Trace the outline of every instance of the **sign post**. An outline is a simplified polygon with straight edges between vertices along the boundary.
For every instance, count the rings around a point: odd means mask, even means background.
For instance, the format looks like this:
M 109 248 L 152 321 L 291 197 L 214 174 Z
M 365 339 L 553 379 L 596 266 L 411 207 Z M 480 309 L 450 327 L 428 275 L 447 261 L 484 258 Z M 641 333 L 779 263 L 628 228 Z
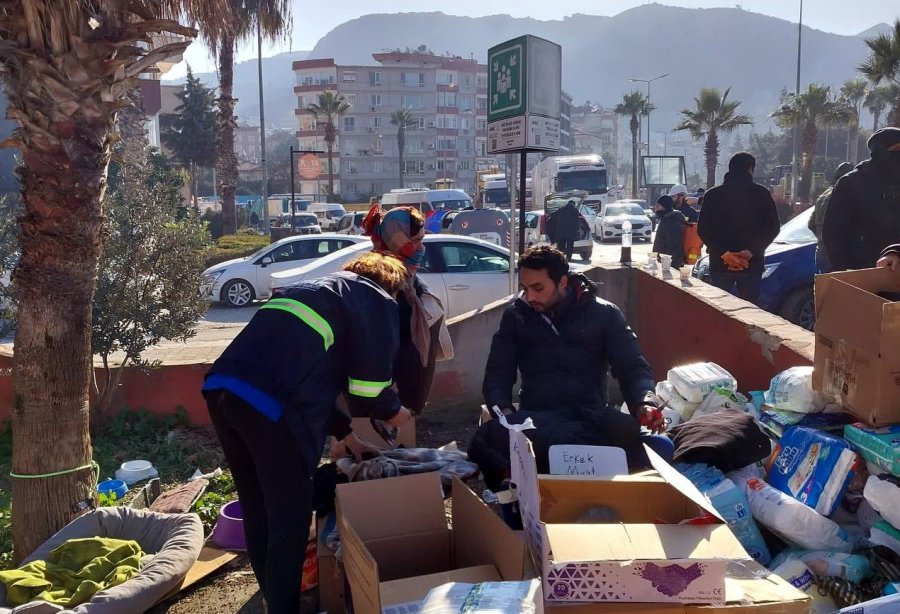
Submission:
M 314 180 L 318 178 L 321 172 L 321 164 L 317 154 L 326 152 L 315 150 L 297 150 L 290 146 L 291 170 L 290 176 L 291 192 L 291 205 L 290 234 L 294 234 L 294 228 L 296 211 L 295 192 L 295 173 L 294 156 L 300 156 L 296 166 L 296 170 L 303 179 Z
M 525 250 L 525 185 L 527 153 L 531 151 L 558 151 L 560 147 L 561 59 L 561 48 L 558 44 L 530 35 L 525 35 L 491 47 L 488 52 L 488 132 L 487 149 L 489 154 L 518 152 L 520 156 L 518 195 L 519 199 L 518 245 L 519 253 Z M 510 250 L 510 270 L 515 269 L 514 250 Z M 516 188 L 509 186 L 511 192 Z

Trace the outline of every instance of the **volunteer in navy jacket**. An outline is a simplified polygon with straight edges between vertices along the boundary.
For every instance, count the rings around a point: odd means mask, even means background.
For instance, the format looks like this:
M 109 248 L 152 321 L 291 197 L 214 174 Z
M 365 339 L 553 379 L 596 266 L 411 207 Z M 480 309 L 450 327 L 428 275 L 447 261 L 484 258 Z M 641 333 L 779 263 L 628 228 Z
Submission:
M 393 365 L 399 344 L 398 309 L 394 296 L 407 277 L 406 267 L 396 258 L 369 252 L 345 266 L 344 271 L 287 288 L 265 304 L 214 363 L 204 382 L 203 394 L 237 488 L 242 511 L 249 559 L 270 613 L 299 612 L 301 578 L 312 511 L 312 477 L 322 452 L 337 395 L 344 390 L 356 412 L 398 425 L 410 418 L 392 386 Z

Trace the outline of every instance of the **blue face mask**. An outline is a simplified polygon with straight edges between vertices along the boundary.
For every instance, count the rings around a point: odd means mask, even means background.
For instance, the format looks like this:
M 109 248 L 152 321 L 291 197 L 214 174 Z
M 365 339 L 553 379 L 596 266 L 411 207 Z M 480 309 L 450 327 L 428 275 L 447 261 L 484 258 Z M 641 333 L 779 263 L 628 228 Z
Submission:
M 420 248 L 405 260 L 405 263 L 411 266 L 420 266 L 424 260 L 425 256 L 425 248 L 423 244 Z

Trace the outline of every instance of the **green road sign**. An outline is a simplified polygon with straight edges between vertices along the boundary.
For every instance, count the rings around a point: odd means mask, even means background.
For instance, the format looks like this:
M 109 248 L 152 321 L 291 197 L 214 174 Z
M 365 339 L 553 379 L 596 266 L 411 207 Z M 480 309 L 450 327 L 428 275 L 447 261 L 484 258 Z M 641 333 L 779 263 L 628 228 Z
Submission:
M 527 85 L 526 54 L 527 37 L 523 36 L 506 42 L 491 48 L 488 53 L 489 86 L 488 91 L 488 122 L 493 121 L 526 113 Z

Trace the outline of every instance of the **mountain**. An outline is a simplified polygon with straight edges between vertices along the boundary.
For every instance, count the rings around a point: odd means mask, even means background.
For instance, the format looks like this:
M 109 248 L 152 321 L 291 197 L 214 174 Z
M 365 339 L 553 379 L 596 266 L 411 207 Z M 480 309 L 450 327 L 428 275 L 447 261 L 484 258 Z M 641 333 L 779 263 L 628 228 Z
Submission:
M 563 45 L 563 86 L 578 104 L 585 100 L 608 107 L 616 105 L 624 94 L 635 88 L 646 92 L 646 84 L 628 82 L 631 77 L 648 79 L 668 71 L 669 77 L 652 83 L 651 100 L 658 110 L 652 116 L 652 128 L 669 129 L 675 125 L 679 109 L 690 106 L 702 86 L 732 87 L 732 98 L 744 101 L 741 110 L 756 117 L 758 130 L 772 124 L 766 117 L 776 107 L 781 88 L 793 90 L 796 78 L 797 24 L 736 8 L 689 9 L 649 3 L 609 17 L 578 14 L 561 20 L 547 21 L 498 15 L 479 18 L 461 17 L 435 13 L 372 14 L 339 25 L 320 40 L 309 54 L 309 58 L 334 58 L 340 64 L 373 64 L 371 54 L 385 49 L 387 40 L 392 48 L 414 48 L 424 44 L 438 54 L 446 52 L 485 61 L 488 47 L 527 32 Z M 854 67 L 868 55 L 861 36 L 844 36 L 803 27 L 802 84 L 814 82 L 837 86 L 847 79 L 858 76 Z
M 857 36 L 865 39 L 874 37 L 880 34 L 885 34 L 889 35 L 893 31 L 893 27 L 886 23 L 881 23 L 858 34 Z
M 263 59 L 264 96 L 266 100 L 266 128 L 279 128 L 296 129 L 297 121 L 294 113 L 296 98 L 293 92 L 294 82 L 292 68 L 292 62 L 308 58 L 309 51 L 291 51 Z M 246 122 L 251 125 L 259 125 L 259 104 L 257 59 L 236 63 L 234 70 L 234 95 L 237 100 L 235 112 L 240 123 Z M 219 80 L 216 72 L 196 74 L 207 87 L 216 88 Z M 162 82 L 168 85 L 184 83 L 184 78 Z

